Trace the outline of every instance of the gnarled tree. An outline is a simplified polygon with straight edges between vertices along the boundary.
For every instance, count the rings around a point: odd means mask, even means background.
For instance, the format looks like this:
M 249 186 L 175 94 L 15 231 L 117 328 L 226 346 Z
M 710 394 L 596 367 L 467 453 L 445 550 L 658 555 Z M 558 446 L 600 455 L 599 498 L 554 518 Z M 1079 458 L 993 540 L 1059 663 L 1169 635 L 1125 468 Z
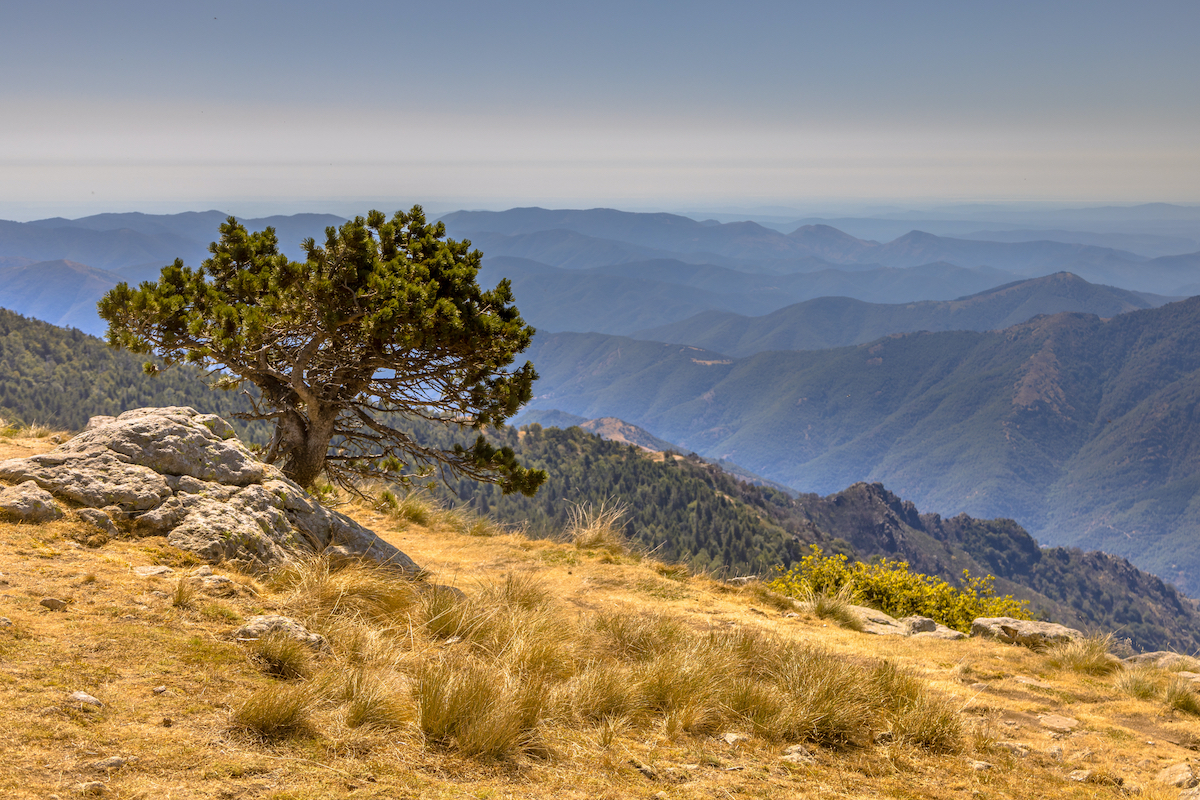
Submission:
M 209 245 L 212 256 L 195 270 L 178 261 L 136 289 L 120 283 L 100 301 L 100 314 L 109 324 L 108 343 L 142 353 L 155 353 L 168 364 L 187 362 L 208 367 L 223 389 L 253 383 L 254 411 L 239 416 L 276 422 L 276 430 L 265 457 L 301 485 L 310 486 L 322 472 L 345 486 L 360 478 L 381 478 L 405 484 L 439 470 L 499 484 L 505 490 L 534 494 L 546 473 L 521 467 L 509 448 L 494 448 L 481 433 L 485 426 L 499 427 L 529 399 L 536 374 L 531 363 L 512 369 L 513 358 L 528 346 L 534 331 L 519 316 L 507 279 L 488 292 L 475 282 L 482 255 L 465 241 L 446 239 L 444 224 L 428 225 L 419 205 L 409 213 L 397 212 L 390 221 L 378 210 L 326 231 L 325 245 L 304 241 L 305 262 L 292 261 L 280 252 L 273 228 L 251 234 L 231 216 L 220 228 L 220 240 Z M 403 429 L 406 418 L 452 424 L 476 430 L 474 444 L 441 448 L 424 444 Z

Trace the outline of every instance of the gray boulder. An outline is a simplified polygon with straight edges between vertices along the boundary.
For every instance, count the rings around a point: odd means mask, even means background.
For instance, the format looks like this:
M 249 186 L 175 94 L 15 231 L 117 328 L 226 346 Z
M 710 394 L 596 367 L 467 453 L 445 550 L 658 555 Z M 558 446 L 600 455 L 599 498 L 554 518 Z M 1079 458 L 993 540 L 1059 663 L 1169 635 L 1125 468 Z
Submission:
M 1019 644 L 1032 647 L 1040 647 L 1081 638 L 1085 635 L 1077 630 L 1054 623 L 1015 619 L 1010 617 L 978 618 L 972 622 L 971 636 L 980 636 L 986 638 L 993 638 L 1006 643 Z
M 299 622 L 289 617 L 277 615 L 257 615 L 248 618 L 244 624 L 232 633 L 233 638 L 239 641 L 252 641 L 274 633 L 282 634 L 307 645 L 316 650 L 323 650 L 329 648 L 325 636 L 309 631 Z
M 1124 663 L 1137 665 L 1146 664 L 1162 669 L 1177 669 L 1181 668 L 1193 671 L 1200 671 L 1200 660 L 1191 656 L 1167 651 L 1156 651 L 1137 654 L 1124 659 Z
M 322 507 L 314 498 L 275 469 L 257 460 L 236 437 L 231 426 L 218 416 L 201 414 L 187 407 L 131 410 L 115 418 L 92 417 L 88 430 L 46 454 L 0 462 L 0 480 L 25 481 L 27 491 L 39 491 L 53 503 L 49 493 L 85 508 L 77 513 L 94 524 L 102 522 L 96 513 L 84 509 L 104 509 L 105 515 L 131 521 L 135 532 L 167 536 L 169 543 L 216 563 L 226 562 L 251 571 L 265 571 L 296 556 L 326 551 L 391 566 L 410 574 L 419 573 L 419 567 L 403 553 L 343 514 Z
M 51 494 L 38 486 L 36 482 L 28 480 L 16 486 L 0 490 L 0 518 L 6 518 L 14 521 L 43 522 L 61 518 L 63 513 Z

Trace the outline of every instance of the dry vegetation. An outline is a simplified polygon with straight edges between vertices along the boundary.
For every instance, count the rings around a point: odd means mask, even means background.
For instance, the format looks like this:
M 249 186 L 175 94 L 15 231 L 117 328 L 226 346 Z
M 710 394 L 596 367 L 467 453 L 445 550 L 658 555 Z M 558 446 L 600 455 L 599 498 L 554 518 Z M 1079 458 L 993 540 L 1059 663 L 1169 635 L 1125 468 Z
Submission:
M 1151 781 L 1158 769 L 1189 758 L 1200 741 L 1200 707 L 1187 678 L 1154 668 L 1125 668 L 1108 654 L 1109 640 L 1095 639 L 1042 653 L 987 642 L 874 637 L 844 628 L 755 584 L 735 587 L 630 552 L 613 532 L 612 510 L 581 511 L 561 542 L 532 540 L 415 499 L 384 496 L 375 506 L 348 509 L 427 568 L 426 580 L 409 584 L 379 570 L 315 559 L 261 580 L 228 572 L 235 582 L 214 595 L 187 575 L 198 564 L 160 539 L 118 539 L 88 548 L 84 526 L 70 519 L 39 526 L 0 524 L 0 614 L 12 622 L 0 628 L 0 700 L 7 746 L 0 787 L 3 797 L 66 797 L 97 780 L 109 797 L 313 798 L 701 798 L 724 797 L 1071 798 L 1116 797 L 1135 789 L 1144 797 L 1177 797 Z M 315 650 L 277 636 L 239 645 L 228 635 L 245 616 L 287 613 L 328 638 L 327 650 Z M 1080 726 L 1064 736 L 1038 724 L 1046 713 L 1073 717 Z M 11 437 L 0 442 L 0 458 L 51 446 Z M 132 569 L 153 563 L 173 567 L 172 575 L 141 578 Z M 66 611 L 52 612 L 38 604 L 47 595 L 68 601 Z M 102 700 L 98 708 L 67 699 L 79 689 Z M 129 760 L 116 770 L 92 766 L 111 755 Z M 1069 779 L 1076 770 L 1090 770 L 1088 782 Z

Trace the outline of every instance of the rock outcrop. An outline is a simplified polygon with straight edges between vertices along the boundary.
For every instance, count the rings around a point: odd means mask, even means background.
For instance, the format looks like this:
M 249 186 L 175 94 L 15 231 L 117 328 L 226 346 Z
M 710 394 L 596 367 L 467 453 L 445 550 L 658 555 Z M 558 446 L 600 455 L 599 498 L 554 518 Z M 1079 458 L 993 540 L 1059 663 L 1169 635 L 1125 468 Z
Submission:
M 993 638 L 1006 643 L 1037 647 L 1066 642 L 1083 637 L 1083 632 L 1054 623 L 1018 619 L 1009 617 L 977 618 L 972 622 L 972 635 Z
M 1 494 L 36 491 L 87 509 L 95 509 L 143 534 L 165 535 L 171 544 L 214 563 L 226 562 L 250 571 L 264 571 L 295 556 L 329 551 L 343 557 L 359 557 L 415 574 L 420 568 L 406 555 L 345 515 L 325 508 L 299 486 L 253 456 L 237 438 L 232 427 L 218 416 L 201 414 L 188 407 L 134 409 L 117 417 L 93 417 L 85 431 L 46 454 L 0 462 L 0 480 L 22 484 Z M 86 521 L 101 527 L 104 521 L 89 511 Z

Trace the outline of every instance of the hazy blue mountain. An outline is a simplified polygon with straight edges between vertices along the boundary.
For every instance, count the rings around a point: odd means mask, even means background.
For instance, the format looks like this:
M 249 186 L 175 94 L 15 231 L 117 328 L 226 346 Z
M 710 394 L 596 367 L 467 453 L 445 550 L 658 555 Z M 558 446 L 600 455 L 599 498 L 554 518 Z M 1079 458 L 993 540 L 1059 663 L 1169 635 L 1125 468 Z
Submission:
M 106 292 L 123 279 L 120 275 L 66 260 L 54 260 L 0 268 L 0 303 L 9 310 L 63 327 L 72 327 L 96 336 L 102 336 L 107 329 L 96 313 L 96 301 Z
M 593 331 L 607 333 L 626 333 L 640 328 L 683 319 L 706 309 L 719 308 L 764 313 L 787 299 L 761 294 L 757 297 L 739 294 L 723 294 L 669 282 L 643 278 L 601 274 L 593 270 L 562 269 L 523 259 L 500 257 L 486 259 L 478 277 L 482 285 L 493 285 L 503 278 L 510 279 L 523 318 L 540 330 L 559 331 Z
M 1081 244 L 1127 251 L 1149 258 L 1190 253 L 1200 250 L 1200 241 L 1189 237 L 1149 234 L 1125 233 L 1104 233 L 1045 229 L 1010 229 L 1006 230 L 975 230 L 959 234 L 957 238 L 999 242 L 1029 242 L 1046 240 L 1065 243 Z
M 1189 590 L 1200 589 L 1200 477 L 1200 337 L 1200 297 L 1108 318 L 1068 313 L 1046 316 L 997 332 L 902 333 L 864 345 L 820 351 L 771 351 L 740 359 L 698 348 L 599 335 L 555 334 L 537 337 L 529 355 L 541 375 L 532 405 L 594 418 L 613 415 L 703 455 L 730 459 L 759 474 L 802 491 L 830 492 L 860 480 L 879 480 L 920 504 L 947 512 L 1016 519 L 1045 543 L 1076 545 L 1120 554 Z
M 990 330 L 1009 327 L 1038 315 L 1072 311 L 1108 317 L 1134 310 L 1156 307 L 1181 298 L 1156 296 L 1092 284 L 1067 272 L 1020 281 L 951 301 L 927 301 L 899 304 L 875 304 L 844 297 L 823 297 L 788 306 L 764 316 L 750 317 L 728 312 L 707 311 L 680 322 L 634 332 L 636 338 L 691 345 L 740 357 L 767 350 L 814 350 L 869 342 L 890 334 L 915 331 Z
M 586 269 L 562 269 L 526 259 L 501 256 L 485 258 L 478 280 L 492 286 L 502 278 L 511 279 L 522 316 L 540 330 L 628 334 L 638 330 L 677 322 L 707 311 L 728 311 L 755 316 L 768 313 L 795 302 L 826 294 L 850 295 L 871 300 L 912 300 L 929 297 L 946 299 L 1011 281 L 1013 275 L 990 269 L 968 270 L 948 265 L 927 265 L 903 270 L 879 267 L 853 272 L 831 269 L 805 274 L 781 275 L 746 273 L 712 265 L 692 265 L 670 259 L 633 262 Z
M 218 210 L 167 215 L 153 215 L 137 213 L 104 214 L 73 220 L 54 218 L 24 223 L 0 221 L 0 256 L 16 256 L 38 261 L 67 259 L 110 271 L 129 271 L 128 280 L 140 280 L 156 276 L 159 269 L 178 257 L 194 267 L 207 257 L 209 243 L 219 237 L 219 226 L 228 215 Z M 260 230 L 268 226 L 275 227 L 283 251 L 293 258 L 302 257 L 298 243 L 309 236 L 323 241 L 325 227 L 345 221 L 332 215 L 300 214 L 240 220 L 251 230 Z

